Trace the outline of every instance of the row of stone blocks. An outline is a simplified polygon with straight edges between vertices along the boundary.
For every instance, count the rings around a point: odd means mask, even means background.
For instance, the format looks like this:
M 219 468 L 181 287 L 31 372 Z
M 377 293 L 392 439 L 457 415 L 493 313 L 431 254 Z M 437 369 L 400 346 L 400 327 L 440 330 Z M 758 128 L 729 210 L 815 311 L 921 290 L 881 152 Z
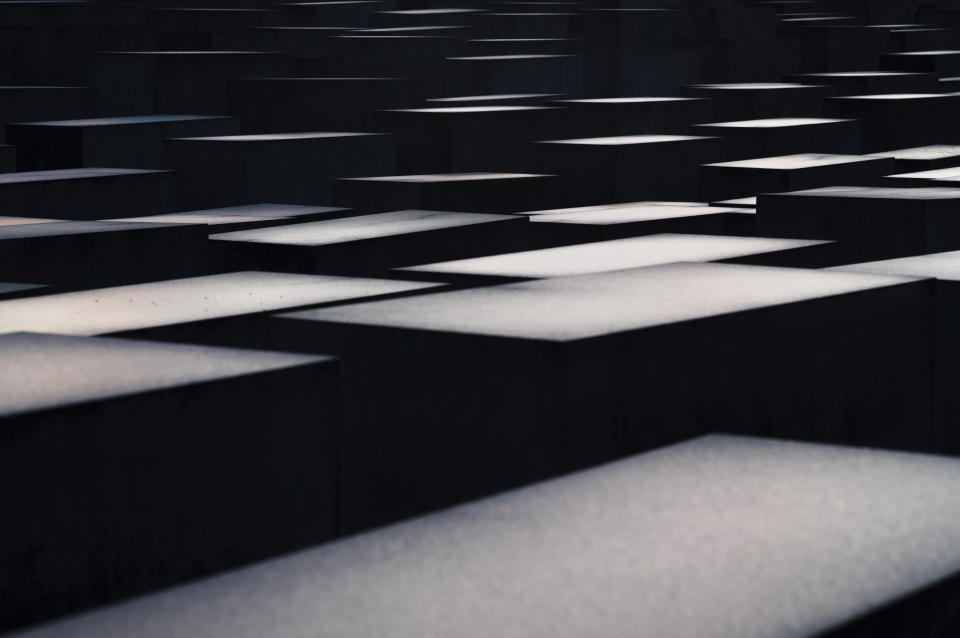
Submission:
M 897 172 L 895 160 L 885 157 L 805 153 L 723 162 L 724 158 L 749 156 L 765 147 L 804 149 L 825 145 L 841 151 L 856 146 L 856 121 L 809 118 L 770 119 L 696 127 L 730 135 L 728 150 L 720 136 L 647 134 L 520 143 L 510 128 L 500 128 L 501 137 L 487 135 L 487 144 L 480 143 L 482 128 L 463 138 L 452 136 L 448 147 L 426 149 L 413 143 L 402 147 L 414 152 L 400 157 L 406 169 L 451 165 L 462 174 L 397 174 L 392 136 L 378 133 L 308 133 L 190 137 L 165 140 L 165 163 L 159 159 L 161 137 L 152 151 L 135 134 L 141 123 L 114 127 L 101 121 L 90 127 L 72 121 L 62 126 L 20 125 L 10 127 L 22 164 L 95 166 L 9 173 L 0 176 L 0 196 L 9 215 L 77 219 L 124 217 L 275 201 L 318 205 L 333 202 L 367 212 L 416 207 L 481 212 L 518 212 L 565 202 L 575 205 L 627 202 L 643 198 L 678 199 L 698 189 L 703 200 L 715 201 L 784 190 L 839 183 L 872 185 Z M 169 165 L 177 172 L 142 168 L 99 168 L 100 160 L 114 160 L 114 164 Z M 505 166 L 536 168 L 539 172 L 486 172 L 482 167 Z M 819 130 L 834 137 L 832 144 L 818 144 L 808 133 Z M 477 141 L 478 153 L 459 155 L 470 140 Z M 755 144 L 732 145 L 752 135 Z M 476 198 L 464 195 L 469 188 L 484 194 Z M 851 135 L 836 137 L 836 132 L 847 130 Z M 88 136 L 77 131 L 95 130 Z M 128 141 L 117 145 L 117 136 Z
M 956 459 L 729 436 L 709 436 L 265 563 L 20 634 L 32 638 L 160 636 L 361 636 L 486 635 L 503 633 L 505 626 L 518 635 L 630 635 L 641 629 L 663 635 L 714 636 L 859 636 L 950 635 L 956 631 L 956 574 L 958 465 Z
M 715 429 L 911 449 L 947 449 L 929 414 L 932 398 L 932 281 L 900 277 L 726 264 L 675 264 L 427 294 L 435 284 L 251 272 L 3 301 L 4 332 L 23 328 L 81 337 L 4 336 L 12 362 L 7 386 L 9 471 L 32 477 L 29 491 L 14 487 L 7 497 L 40 504 L 8 527 L 5 615 L 12 623 L 172 582 L 213 569 L 520 485 Z M 339 355 L 339 387 L 328 360 L 262 354 L 279 380 L 242 382 L 261 354 L 92 339 L 90 335 L 109 335 Z M 416 292 L 411 296 L 270 316 L 271 310 Z M 72 524 L 68 513 L 89 514 L 92 506 L 114 514 L 108 535 L 101 515 L 92 528 Z M 262 529 L 263 520 L 278 521 L 276 510 L 306 521 Z M 50 463 L 51 444 L 68 456 L 63 463 Z M 46 542 L 61 535 L 69 527 L 71 543 Z M 213 547 L 197 529 L 216 530 Z M 212 378 L 224 378 L 222 394 L 211 389 Z M 283 447 L 264 457 L 267 440 Z M 148 453 L 162 443 L 171 456 Z M 276 437 L 276 427 L 299 432 Z M 62 442 L 66 425 L 75 437 Z M 219 356 L 234 364 L 218 368 Z

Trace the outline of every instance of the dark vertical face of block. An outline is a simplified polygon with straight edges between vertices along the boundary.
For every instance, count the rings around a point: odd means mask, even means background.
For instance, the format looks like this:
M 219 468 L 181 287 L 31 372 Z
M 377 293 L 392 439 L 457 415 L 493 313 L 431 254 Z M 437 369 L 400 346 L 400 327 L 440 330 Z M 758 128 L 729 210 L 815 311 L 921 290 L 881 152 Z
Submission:
M 314 276 L 275 272 L 233 272 L 221 274 L 94 289 L 7 302 L 0 319 L 0 333 L 18 332 L 31 329 L 53 334 L 84 336 L 138 333 L 155 329 L 162 332 L 160 339 L 176 340 L 181 325 L 189 336 L 196 324 L 304 307 L 312 307 L 431 289 L 436 284 L 391 280 L 328 276 Z M 215 325 L 209 329 L 216 338 L 233 334 L 228 320 L 226 325 Z M 249 327 L 242 324 L 237 330 L 241 337 L 257 338 L 246 331 Z M 213 338 L 209 343 L 224 343 Z
M 132 212 L 143 214 L 155 214 L 169 212 L 173 205 L 173 176 L 172 172 L 136 169 L 83 168 L 4 174 L 0 175 L 0 203 L 10 215 L 54 219 L 91 220 L 128 216 Z
M 313 273 L 384 274 L 391 269 L 435 256 L 439 259 L 450 257 L 467 257 L 526 248 L 526 220 L 518 216 L 411 210 L 361 216 L 275 228 L 217 234 L 210 237 L 223 256 L 227 267 L 233 269 L 264 269 Z
M 703 165 L 700 171 L 701 182 L 700 187 L 701 198 L 708 201 L 714 201 L 747 196 L 755 196 L 760 193 L 794 191 L 835 184 L 872 185 L 895 169 L 893 161 L 889 158 L 813 153 L 779 156 Z
M 698 124 L 691 127 L 691 132 L 698 134 L 724 137 L 727 154 L 732 158 L 745 159 L 811 152 L 845 154 L 861 154 L 862 140 L 860 121 L 851 119 L 794 117 L 796 118 L 770 118 Z
M 206 235 L 202 228 L 183 225 L 96 221 L 90 222 L 75 221 L 0 226 L 0 276 L 10 281 L 44 282 L 69 288 L 97 286 L 121 283 L 147 281 L 161 278 L 205 274 L 209 266 Z
M 952 515 L 958 476 L 956 460 L 883 451 L 718 435 L 703 438 L 479 502 L 273 561 L 183 590 L 165 593 L 44 628 L 27 635 L 37 638 L 99 637 L 121 638 L 137 627 L 146 638 L 163 637 L 170 627 L 188 627 L 198 638 L 211 638 L 226 632 L 244 638 L 273 633 L 360 637 L 386 633 L 464 635 L 497 633 L 506 622 L 542 636 L 558 633 L 628 635 L 641 626 L 662 635 L 708 635 L 729 626 L 745 635 L 775 635 L 790 623 L 790 636 L 898 636 L 903 629 L 955 628 L 947 609 L 957 586 L 953 560 L 960 532 Z M 927 538 L 925 543 L 904 543 L 904 538 Z

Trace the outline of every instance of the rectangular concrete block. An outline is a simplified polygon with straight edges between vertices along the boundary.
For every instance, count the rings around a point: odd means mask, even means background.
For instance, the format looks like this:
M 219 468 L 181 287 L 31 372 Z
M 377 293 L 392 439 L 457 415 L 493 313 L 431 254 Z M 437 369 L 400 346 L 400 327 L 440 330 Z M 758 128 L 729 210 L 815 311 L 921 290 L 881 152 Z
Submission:
M 332 358 L 120 340 L 21 333 L 0 337 L 0 352 L 7 365 L 0 375 L 0 411 L 4 425 L 0 439 L 0 501 L 5 511 L 17 511 L 0 529 L 0 558 L 5 579 L 0 614 L 5 627 L 41 620 L 272 556 L 330 538 L 335 528 L 337 381 L 335 362 Z
M 781 192 L 807 189 L 836 184 L 872 185 L 895 169 L 893 159 L 869 156 L 812 153 L 778 156 L 702 165 L 700 169 L 700 194 L 702 199 L 713 201 L 756 195 L 765 192 Z
M 828 257 L 834 252 L 832 242 L 800 240 L 673 234 L 664 233 L 645 236 L 486 256 L 397 268 L 397 272 L 410 277 L 452 283 L 470 282 L 507 283 L 513 281 L 575 276 L 680 262 L 716 262 L 808 267 L 828 263 Z
M 744 159 L 814 152 L 819 153 L 860 154 L 862 146 L 860 123 L 852 119 L 837 119 L 793 117 L 696 124 L 690 127 L 690 132 L 699 135 L 718 136 L 724 138 L 728 155 L 733 158 Z
M 77 336 L 109 335 L 230 346 L 276 348 L 265 332 L 266 314 L 290 309 L 318 307 L 427 291 L 437 288 L 436 284 L 394 280 L 247 271 L 54 294 L 36 298 L 7 301 L 0 312 L 0 334 L 33 330 L 44 333 Z
M 954 513 L 959 472 L 956 459 L 892 452 L 715 434 L 477 502 L 133 602 L 22 634 L 22 638 L 124 638 L 132 632 L 150 638 L 187 628 L 197 638 L 317 635 L 356 638 L 385 634 L 470 636 L 496 634 L 506 623 L 534 635 L 577 636 L 631 635 L 639 626 L 660 636 L 786 636 L 800 638 L 828 635 L 836 638 L 949 635 L 958 629 L 949 603 L 957 594 L 956 554 L 960 533 Z
M 881 157 L 892 157 L 895 162 L 895 169 L 899 172 L 912 172 L 932 170 L 960 166 L 960 145 L 948 145 L 939 144 L 872 153 Z
M 560 472 L 715 429 L 809 439 L 918 448 L 929 446 L 932 281 L 762 266 L 687 263 L 541 280 L 286 314 L 276 319 L 275 336 L 289 350 L 330 352 L 344 356 L 344 514 L 346 529 L 357 529 L 539 479 Z M 788 370 L 803 370 L 789 385 L 778 382 Z

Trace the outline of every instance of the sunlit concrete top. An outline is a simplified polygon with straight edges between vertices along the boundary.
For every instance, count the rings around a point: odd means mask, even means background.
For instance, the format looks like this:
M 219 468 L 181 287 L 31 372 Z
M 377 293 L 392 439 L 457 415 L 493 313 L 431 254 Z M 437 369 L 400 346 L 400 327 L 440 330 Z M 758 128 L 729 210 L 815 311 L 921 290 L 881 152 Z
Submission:
M 653 235 L 489 256 L 400 268 L 397 271 L 409 271 L 528 278 L 560 277 L 618 270 L 678 262 L 715 261 L 824 244 L 829 242 L 801 240 L 722 236 L 672 234 Z
M 890 53 L 887 55 L 923 57 L 924 56 L 935 56 L 956 55 L 960 55 L 960 50 L 927 50 L 925 51 L 916 51 L 896 52 Z
M 254 55 L 276 55 L 270 52 L 254 51 L 232 50 L 142 50 L 138 51 L 105 51 L 104 53 L 111 54 L 134 55 L 169 57 L 187 56 L 192 57 L 211 57 L 231 55 L 237 56 Z
M 194 211 L 128 218 L 115 219 L 110 221 L 123 222 L 136 222 L 186 224 L 199 224 L 216 225 L 254 221 L 264 221 L 285 219 L 329 213 L 334 214 L 345 213 L 351 209 L 343 208 L 319 206 L 263 203 Z
M 541 214 L 531 216 L 530 221 L 534 223 L 555 223 L 597 225 L 612 225 L 666 219 L 673 219 L 685 217 L 693 217 L 724 213 L 743 213 L 741 208 L 725 208 L 703 205 L 680 206 L 665 204 L 651 204 L 637 203 L 632 204 L 586 207 L 582 209 L 569 209 L 565 212 L 549 212 L 545 211 Z
M 809 85 L 794 83 L 756 82 L 754 83 L 723 83 L 699 84 L 689 85 L 693 88 L 719 89 L 728 90 L 769 90 L 792 89 L 802 89 L 819 88 Z
M 787 118 L 769 118 L 737 121 L 710 123 L 706 123 L 699 126 L 705 126 L 735 128 L 775 128 L 814 125 L 853 121 L 848 119 L 818 118 L 797 117 L 791 117 Z
M 665 207 L 674 208 L 704 207 L 707 203 L 697 202 L 667 201 L 658 201 L 650 200 L 645 201 L 615 204 L 609 204 L 559 209 L 549 209 L 533 211 L 525 211 L 521 214 L 533 216 L 561 214 L 569 213 L 573 214 L 622 210 L 658 210 Z
M 438 98 L 431 98 L 426 101 L 431 103 L 442 102 L 469 102 L 492 101 L 497 101 L 513 99 L 540 98 L 549 99 L 547 98 L 556 97 L 560 94 L 545 94 L 531 93 L 529 94 L 494 94 L 471 96 L 462 96 Z
M 477 38 L 469 40 L 472 42 L 569 42 L 572 40 L 568 38 Z M 558 14 L 554 13 L 546 14 L 517 13 L 501 14 L 492 13 L 487 15 L 566 15 L 568 14 Z
M 932 99 L 945 97 L 946 94 L 918 93 L 897 93 L 893 94 L 881 94 L 859 95 L 835 97 L 830 99 L 843 100 L 880 100 L 887 101 Z
M 565 342 L 714 316 L 895 285 L 914 280 L 894 277 L 800 269 L 701 263 L 677 263 L 666 265 L 525 282 L 467 290 L 450 291 L 418 297 L 347 305 L 335 308 L 288 313 L 283 316 L 302 320 Z
M 908 173 L 896 174 L 887 176 L 893 178 L 900 178 L 923 179 L 940 180 L 955 181 L 960 180 L 960 167 L 951 167 L 947 168 Z
M 517 216 L 473 213 L 415 210 L 404 210 L 391 212 L 335 219 L 211 235 L 211 240 L 306 246 L 319 246 L 407 234 L 502 221 L 518 221 Z
M 542 11 L 540 12 L 523 12 L 514 11 L 510 12 L 491 12 L 486 15 L 501 16 L 571 16 L 580 15 L 576 13 L 551 11 L 547 12 Z
M 407 175 L 383 176 L 348 178 L 340 178 L 346 181 L 374 181 L 408 183 L 425 183 L 490 180 L 545 177 L 539 174 L 515 173 L 473 172 L 467 173 L 454 173 Z
M 681 135 L 645 134 L 643 135 L 634 135 L 588 138 L 544 141 L 540 143 L 581 145 L 594 146 L 620 146 L 680 142 L 697 140 L 716 139 L 712 137 Z
M 0 302 L 0 334 L 29 330 L 48 333 L 76 335 L 97 335 L 284 309 L 431 288 L 431 284 L 389 280 L 260 272 L 237 272 L 232 273 L 89 290 Z
M 446 59 L 453 60 L 491 61 L 505 61 L 516 60 L 533 59 L 566 58 L 575 57 L 577 56 L 558 54 L 518 54 L 516 55 L 500 55 L 478 56 L 450 57 Z
M 816 167 L 869 162 L 874 162 L 879 158 L 872 158 L 868 156 L 812 153 L 804 153 L 791 155 L 759 158 L 711 164 L 705 166 L 718 167 L 775 170 L 793 170 Z
M 812 638 L 956 574 L 960 565 L 960 461 L 952 458 L 721 435 L 712 435 L 534 485 L 54 623 L 17 635 L 21 638 L 225 638 L 396 638 L 455 637 L 561 638 L 635 636 L 666 638 Z
M 424 26 L 391 27 L 381 28 L 352 29 L 352 32 L 358 34 L 402 33 L 417 32 L 444 31 L 461 30 L 467 27 L 461 25 L 428 25 Z
M 56 219 L 34 218 L 15 217 L 7 216 L 0 216 L 0 227 L 24 224 L 33 224 L 60 221 Z
M 26 124 L 41 126 L 62 127 L 89 127 L 146 124 L 171 122 L 226 119 L 222 116 L 184 115 L 145 115 L 141 116 L 129 116 L 85 119 L 63 120 L 24 122 Z
M 236 79 L 242 81 L 249 81 L 261 83 L 287 83 L 291 82 L 318 83 L 368 82 L 400 82 L 409 81 L 409 78 L 382 77 L 363 76 L 361 77 L 338 77 L 314 76 L 312 77 L 245 77 Z
M 882 199 L 931 200 L 956 199 L 960 197 L 960 188 L 940 187 L 909 188 L 901 187 L 873 187 L 851 186 L 834 186 L 782 193 L 784 195 L 807 197 L 872 198 Z
M 294 2 L 280 3 L 281 8 L 282 7 L 313 6 L 314 5 L 323 6 L 334 5 L 357 4 L 379 4 L 380 0 L 325 0 L 321 2 Z
M 950 251 L 903 258 L 860 263 L 836 267 L 832 270 L 890 275 L 937 278 L 945 280 L 960 281 L 960 251 Z
M 576 104 L 580 103 L 589 104 L 634 104 L 655 103 L 670 102 L 674 103 L 679 102 L 702 102 L 706 98 L 686 97 L 619 97 L 560 100 L 560 102 Z
M 0 226 L 0 241 L 44 237 L 75 235 L 83 235 L 118 232 L 141 232 L 153 230 L 175 228 L 179 224 L 169 223 L 150 223 L 150 224 L 114 221 L 52 221 L 45 223 Z
M 469 13 L 477 13 L 483 11 L 478 9 L 456 8 L 437 8 L 433 9 L 396 10 L 378 12 L 383 14 L 404 15 L 425 15 L 446 14 Z
M 930 145 L 925 146 L 894 150 L 890 151 L 871 153 L 871 155 L 909 160 L 934 160 L 960 156 L 960 145 Z
M 81 179 L 135 175 L 170 173 L 172 171 L 118 168 L 74 168 L 68 169 L 5 173 L 0 175 L 0 185 L 6 184 L 62 180 Z
M 199 383 L 332 360 L 328 357 L 315 357 L 281 353 L 113 339 L 23 333 L 0 335 L 0 358 L 5 362 L 0 368 L 0 418 L 21 413 Z

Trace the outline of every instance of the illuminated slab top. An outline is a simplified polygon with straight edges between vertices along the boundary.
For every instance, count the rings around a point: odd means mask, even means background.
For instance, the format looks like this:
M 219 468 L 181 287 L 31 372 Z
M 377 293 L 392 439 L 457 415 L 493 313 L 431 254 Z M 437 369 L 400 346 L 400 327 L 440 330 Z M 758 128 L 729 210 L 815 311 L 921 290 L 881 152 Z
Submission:
M 407 210 L 343 218 L 211 235 L 211 240 L 231 242 L 246 242 L 300 246 L 320 246 L 385 237 L 504 221 L 518 221 L 517 216 L 471 213 L 413 210 Z
M 896 159 L 913 160 L 934 160 L 943 159 L 960 156 L 960 145 L 929 145 L 927 146 L 915 147 L 890 151 L 871 153 L 871 155 L 886 157 L 892 157 Z
M 542 278 L 570 276 L 679 262 L 714 261 L 806 247 L 830 243 L 820 241 L 701 235 L 659 234 L 639 237 L 504 254 L 400 268 L 400 272 L 407 271 L 528 278 Z
M 183 386 L 333 360 L 328 357 L 319 357 L 270 352 L 89 337 L 74 337 L 44 334 L 19 333 L 0 336 L 0 356 L 6 364 L 0 371 L 0 418 L 21 413 Z
M 27 330 L 48 333 L 72 335 L 97 335 L 258 313 L 431 288 L 436 285 L 390 280 L 261 272 L 250 271 L 180 279 L 73 292 L 0 302 L 0 334 Z
M 75 168 L 73 169 L 66 169 L 39 171 L 19 172 L 0 174 L 0 185 L 36 182 L 66 180 L 92 179 L 108 177 L 171 173 L 171 171 L 118 168 Z
M 666 219 L 675 219 L 685 217 L 693 217 L 723 213 L 743 213 L 742 209 L 714 207 L 705 204 L 695 205 L 676 205 L 665 203 L 636 203 L 628 204 L 575 208 L 553 212 L 543 211 L 536 215 L 531 216 L 530 221 L 534 223 L 555 223 L 597 225 L 612 225 Z
M 144 115 L 142 116 L 131 116 L 62 120 L 24 122 L 19 124 L 39 126 L 80 128 L 85 127 L 114 126 L 148 124 L 204 120 L 211 120 L 228 119 L 223 116 L 181 115 Z
M 631 146 L 680 142 L 702 140 L 717 139 L 712 137 L 681 135 L 646 134 L 642 135 L 634 135 L 588 138 L 544 141 L 540 143 L 594 146 Z
M 547 279 L 434 294 L 289 313 L 280 316 L 300 320 L 565 342 L 709 317 L 891 286 L 914 281 L 906 278 L 815 270 L 708 263 L 678 263 L 577 276 Z
M 781 128 L 824 124 L 853 121 L 848 119 L 819 118 L 799 117 L 791 117 L 787 118 L 768 118 L 725 122 L 709 123 L 698 125 L 699 126 L 705 126 L 731 128 Z

